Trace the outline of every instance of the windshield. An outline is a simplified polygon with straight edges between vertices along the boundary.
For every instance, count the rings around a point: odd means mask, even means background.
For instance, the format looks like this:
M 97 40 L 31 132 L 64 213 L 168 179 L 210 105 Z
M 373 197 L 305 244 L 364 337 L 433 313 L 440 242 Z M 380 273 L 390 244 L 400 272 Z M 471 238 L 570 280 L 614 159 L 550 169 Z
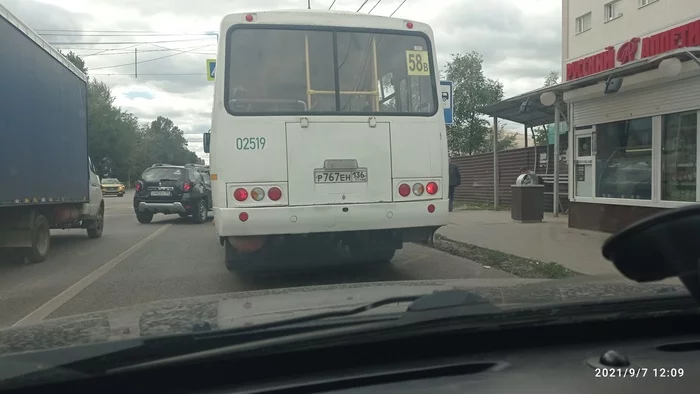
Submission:
M 164 180 L 179 180 L 183 178 L 187 174 L 187 170 L 182 168 L 166 167 L 162 167 L 158 168 L 151 168 L 146 170 L 142 175 L 142 179 L 147 182 L 157 181 Z
M 318 113 L 335 114 L 344 113 L 433 115 L 437 109 L 435 78 L 431 47 L 425 35 L 366 31 L 309 30 L 270 28 L 235 28 L 230 31 L 228 40 L 227 103 L 230 112 L 234 114 L 277 113 Z
M 686 207 L 699 207 L 700 67 L 690 55 L 700 58 L 700 1 L 645 1 L 641 8 L 632 0 L 429 1 L 407 0 L 216 1 L 208 2 L 112 0 L 74 1 L 0 0 L 0 173 L 0 358 L 5 353 L 226 329 L 365 305 L 381 300 L 455 289 L 477 292 L 498 306 L 528 310 L 578 302 L 606 305 L 612 300 L 652 300 L 668 289 L 687 294 L 677 277 L 641 284 L 622 274 L 601 250 L 609 237 L 650 216 Z M 405 303 L 373 309 L 375 315 L 406 311 Z M 633 267 L 645 267 L 656 255 L 646 252 Z M 335 316 L 333 321 L 345 324 L 351 316 Z M 363 312 L 352 316 L 357 322 L 369 316 Z

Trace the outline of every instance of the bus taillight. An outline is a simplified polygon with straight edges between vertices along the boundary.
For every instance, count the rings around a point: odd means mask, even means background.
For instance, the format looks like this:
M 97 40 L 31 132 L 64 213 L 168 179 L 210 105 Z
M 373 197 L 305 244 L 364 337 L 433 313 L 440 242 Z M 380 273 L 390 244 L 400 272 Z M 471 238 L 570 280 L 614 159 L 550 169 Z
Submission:
M 411 188 L 409 185 L 405 184 L 401 184 L 399 187 L 398 191 L 401 196 L 403 197 L 407 197 L 411 192 Z
M 271 187 L 268 191 L 268 196 L 271 200 L 276 201 L 278 201 L 282 196 L 282 192 L 280 188 L 276 187 Z
M 233 195 L 236 200 L 241 202 L 246 200 L 248 196 L 248 193 L 246 189 L 242 188 L 239 188 L 234 191 Z
M 431 195 L 432 195 L 436 194 L 438 190 L 438 186 L 437 183 L 433 182 L 429 182 L 426 186 L 426 191 Z
M 264 198 L 265 194 L 264 190 L 260 187 L 256 187 L 251 190 L 251 191 L 250 195 L 252 199 L 256 201 L 260 201 Z
M 417 196 L 418 196 L 422 195 L 425 189 L 423 185 L 420 183 L 415 183 L 413 186 L 413 193 Z
M 408 29 L 412 29 L 414 27 L 413 23 L 409 21 L 409 22 L 406 23 L 406 26 Z

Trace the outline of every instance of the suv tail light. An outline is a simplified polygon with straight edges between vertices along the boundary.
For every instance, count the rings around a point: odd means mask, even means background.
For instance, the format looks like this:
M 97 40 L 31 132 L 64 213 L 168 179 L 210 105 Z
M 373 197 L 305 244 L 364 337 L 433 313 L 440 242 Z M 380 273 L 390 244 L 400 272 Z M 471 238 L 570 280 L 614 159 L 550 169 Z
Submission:
M 141 191 L 142 187 L 142 185 L 140 181 L 138 181 L 135 186 L 136 191 Z
M 282 196 L 282 192 L 280 188 L 276 187 L 271 187 L 268 191 L 268 196 L 271 200 L 276 201 L 280 200 Z
M 438 187 L 437 183 L 433 182 L 429 182 L 426 186 L 426 192 L 427 190 L 428 194 L 433 195 L 437 193 L 438 189 Z
M 241 201 L 241 202 L 246 200 L 248 196 L 248 193 L 246 189 L 242 188 L 238 188 L 234 191 L 233 196 L 237 201 Z
M 192 187 L 192 184 L 189 182 L 185 182 L 183 186 L 183 190 L 184 192 L 188 192 L 191 191 Z

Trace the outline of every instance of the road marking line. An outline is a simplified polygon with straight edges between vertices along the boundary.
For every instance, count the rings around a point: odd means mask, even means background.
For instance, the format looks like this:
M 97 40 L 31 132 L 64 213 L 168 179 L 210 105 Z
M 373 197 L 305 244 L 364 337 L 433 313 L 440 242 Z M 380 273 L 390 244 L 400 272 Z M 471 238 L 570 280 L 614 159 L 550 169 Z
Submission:
M 18 326 L 35 324 L 40 322 L 53 312 L 91 284 L 114 268 L 120 263 L 136 252 L 171 226 L 173 224 L 165 224 L 157 230 L 125 251 L 87 275 L 77 282 L 47 302 L 12 325 L 12 327 Z

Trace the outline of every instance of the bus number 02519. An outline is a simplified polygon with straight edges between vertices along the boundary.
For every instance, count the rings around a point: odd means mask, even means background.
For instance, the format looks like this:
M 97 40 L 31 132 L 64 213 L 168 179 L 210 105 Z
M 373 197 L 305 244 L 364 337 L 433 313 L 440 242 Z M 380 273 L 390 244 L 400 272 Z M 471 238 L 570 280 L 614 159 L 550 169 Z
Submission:
M 265 148 L 266 143 L 266 139 L 263 137 L 246 137 L 242 138 L 238 137 L 240 138 L 236 138 L 236 150 L 261 150 Z

